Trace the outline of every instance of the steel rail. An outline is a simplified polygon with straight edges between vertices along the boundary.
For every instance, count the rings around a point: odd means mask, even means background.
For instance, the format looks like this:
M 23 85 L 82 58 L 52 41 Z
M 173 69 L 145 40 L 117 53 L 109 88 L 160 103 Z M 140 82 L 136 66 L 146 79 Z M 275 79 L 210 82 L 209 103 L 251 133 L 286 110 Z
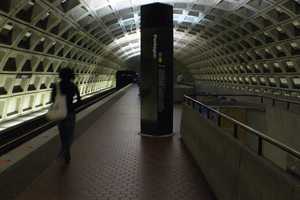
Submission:
M 249 97 L 260 98 L 262 103 L 264 101 L 261 99 L 271 99 L 273 101 L 284 102 L 284 103 L 300 105 L 300 101 L 290 100 L 292 99 L 277 98 L 270 96 L 259 95 L 243 94 L 197 94 L 197 96 L 207 96 L 222 97 L 220 96 L 229 97 Z
M 277 140 L 272 138 L 261 132 L 249 126 L 248 126 L 241 122 L 223 113 L 222 113 L 215 109 L 211 107 L 206 105 L 201 102 L 190 97 L 186 95 L 184 95 L 186 102 L 191 102 L 207 109 L 207 110 L 217 114 L 220 118 L 220 116 L 232 122 L 234 126 L 234 132 L 237 131 L 237 127 L 241 127 L 247 130 L 247 134 L 252 134 L 258 137 L 259 142 L 258 143 L 258 153 L 261 157 L 262 155 L 262 149 L 263 141 L 265 141 L 273 145 L 290 154 L 299 159 L 300 159 L 300 152 L 282 143 Z M 234 133 L 235 138 L 237 139 L 236 135 L 238 134 Z M 220 124 L 219 121 L 218 124 Z

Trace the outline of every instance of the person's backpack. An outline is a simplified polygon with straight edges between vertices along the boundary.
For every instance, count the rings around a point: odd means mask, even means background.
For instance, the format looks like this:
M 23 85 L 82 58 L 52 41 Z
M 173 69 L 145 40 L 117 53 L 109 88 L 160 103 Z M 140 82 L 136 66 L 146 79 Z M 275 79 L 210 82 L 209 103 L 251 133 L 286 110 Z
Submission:
M 50 108 L 49 109 L 47 114 L 46 115 L 47 119 L 55 121 L 59 121 L 65 119 L 67 115 L 67 109 L 66 96 L 61 93 L 59 83 L 57 83 L 56 86 L 56 96 L 54 102 Z

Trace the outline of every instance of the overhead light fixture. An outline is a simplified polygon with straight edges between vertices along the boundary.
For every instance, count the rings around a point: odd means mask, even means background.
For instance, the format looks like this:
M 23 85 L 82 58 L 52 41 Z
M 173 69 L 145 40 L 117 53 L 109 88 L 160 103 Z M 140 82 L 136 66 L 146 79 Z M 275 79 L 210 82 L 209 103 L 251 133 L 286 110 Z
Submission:
M 16 74 L 16 78 L 19 79 L 28 79 L 32 77 L 32 74 L 30 73 L 18 73 L 20 74 Z
M 296 42 L 292 42 L 291 45 L 291 46 L 295 48 L 299 46 L 298 45 Z
M 33 6 L 35 3 L 34 1 L 30 0 L 28 2 L 29 5 Z
M 288 66 L 294 66 L 294 63 L 291 61 L 287 61 L 289 62 L 286 62 Z
M 13 25 L 8 23 L 9 24 L 5 24 L 3 28 L 9 31 L 11 31 L 13 29 Z
M 28 37 L 29 37 L 33 34 L 30 32 L 26 32 L 25 36 Z
M 300 25 L 299 20 L 298 22 L 297 20 L 293 22 L 294 27 L 295 26 L 299 26 Z

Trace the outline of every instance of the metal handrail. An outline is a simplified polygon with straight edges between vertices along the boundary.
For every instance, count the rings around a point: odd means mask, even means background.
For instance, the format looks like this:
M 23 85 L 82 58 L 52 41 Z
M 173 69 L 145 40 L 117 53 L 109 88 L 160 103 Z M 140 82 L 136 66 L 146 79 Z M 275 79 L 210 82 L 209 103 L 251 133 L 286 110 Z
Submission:
M 263 141 L 265 141 L 269 143 L 274 145 L 284 151 L 290 154 L 299 159 L 300 159 L 300 152 L 282 143 L 277 140 L 272 138 L 261 132 L 253 128 L 248 126 L 241 122 L 225 114 L 218 111 L 211 107 L 204 104 L 199 101 L 192 98 L 186 95 L 184 95 L 184 97 L 188 104 L 189 101 L 193 103 L 193 107 L 194 107 L 194 103 L 209 110 L 218 115 L 218 125 L 220 125 L 220 117 L 222 117 L 232 122 L 234 126 L 234 137 L 237 138 L 237 127 L 241 127 L 249 131 L 246 133 L 250 133 L 258 137 L 258 155 L 262 156 L 262 149 Z
M 275 101 L 287 103 L 288 107 L 289 107 L 290 104 L 300 105 L 300 101 L 291 100 L 289 99 L 277 98 L 270 96 L 260 95 L 244 94 L 197 94 L 197 96 L 211 96 L 218 97 L 222 96 L 235 97 L 249 97 L 260 98 L 262 104 L 264 101 L 264 99 L 270 99 L 272 100 L 272 104 L 275 105 Z

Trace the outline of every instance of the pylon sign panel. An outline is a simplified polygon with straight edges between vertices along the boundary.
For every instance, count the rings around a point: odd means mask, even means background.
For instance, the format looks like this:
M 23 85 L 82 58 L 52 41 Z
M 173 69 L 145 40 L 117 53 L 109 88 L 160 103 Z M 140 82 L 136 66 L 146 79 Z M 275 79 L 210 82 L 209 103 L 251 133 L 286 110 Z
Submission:
M 155 3 L 142 6 L 141 9 L 141 89 L 140 87 L 141 95 L 141 132 L 144 134 L 154 135 L 162 136 L 160 135 L 171 134 L 173 131 L 173 39 L 173 7 L 167 4 Z

